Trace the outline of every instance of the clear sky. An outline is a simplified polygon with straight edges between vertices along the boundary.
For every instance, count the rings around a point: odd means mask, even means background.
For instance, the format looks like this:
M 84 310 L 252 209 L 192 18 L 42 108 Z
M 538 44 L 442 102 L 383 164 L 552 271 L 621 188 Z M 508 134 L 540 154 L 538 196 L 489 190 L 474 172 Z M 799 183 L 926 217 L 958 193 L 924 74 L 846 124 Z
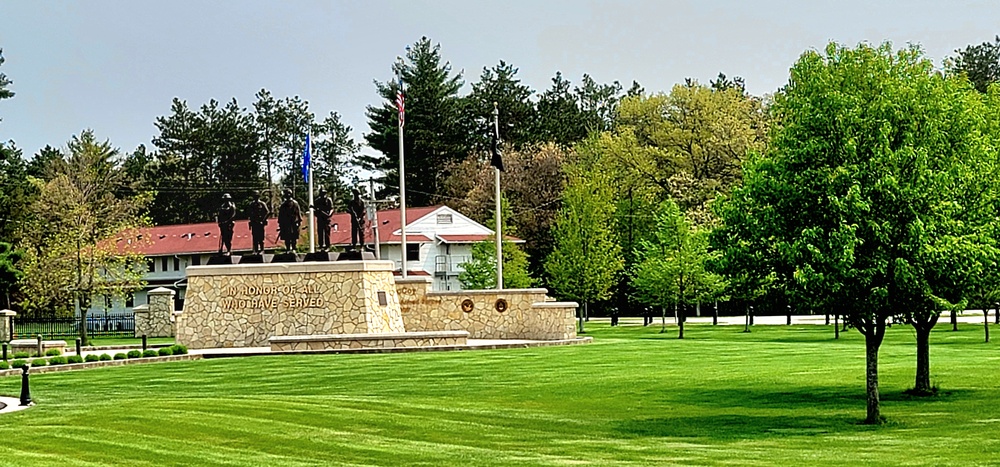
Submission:
M 0 68 L 14 83 L 15 98 L 0 102 L 0 140 L 14 140 L 28 157 L 45 145 L 63 146 L 70 137 L 88 127 L 126 152 L 149 142 L 156 133 L 154 118 L 168 113 L 172 97 L 180 97 L 196 108 L 212 98 L 225 101 L 235 97 L 243 107 L 251 107 L 257 90 L 267 88 L 277 97 L 298 95 L 309 101 L 314 114 L 340 113 L 359 142 L 368 130 L 364 107 L 379 101 L 372 80 L 390 80 L 392 62 L 423 35 L 440 44 L 443 58 L 470 83 L 476 80 L 483 69 L 504 60 L 519 68 L 522 81 L 541 93 L 558 70 L 575 84 L 587 72 L 599 82 L 620 81 L 626 88 L 635 79 L 649 92 L 665 92 L 688 76 L 706 82 L 721 72 L 744 77 L 752 94 L 771 93 L 786 82 L 788 68 L 805 49 L 821 48 L 830 40 L 852 45 L 861 42 L 919 43 L 936 63 L 966 45 L 992 40 L 1000 31 L 1000 1 L 976 0 L 929 1 L 845 0 L 615 1 L 559 0 L 259 1 L 181 1 L 109 0 L 78 1 L 0 0 L 0 44 L 7 62 Z

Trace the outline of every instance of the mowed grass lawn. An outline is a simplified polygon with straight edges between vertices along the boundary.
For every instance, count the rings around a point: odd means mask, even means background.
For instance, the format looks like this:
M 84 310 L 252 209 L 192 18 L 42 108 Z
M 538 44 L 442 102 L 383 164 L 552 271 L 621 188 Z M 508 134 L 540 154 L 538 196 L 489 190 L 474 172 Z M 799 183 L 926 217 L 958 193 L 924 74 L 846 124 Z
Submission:
M 914 337 L 910 327 L 894 326 L 881 350 L 882 411 L 890 423 L 881 427 L 864 426 L 863 341 L 855 330 L 835 341 L 829 326 L 758 326 L 748 335 L 739 327 L 688 326 L 685 340 L 676 340 L 676 327 L 661 335 L 658 326 L 610 328 L 590 323 L 591 345 L 508 350 L 364 355 L 270 356 L 140 365 L 33 376 L 32 393 L 40 405 L 29 410 L 0 416 L 0 465 L 556 465 L 579 464 L 620 465 L 710 464 L 767 465 L 963 465 L 1000 463 L 1000 347 L 983 342 L 982 328 L 966 325 L 957 333 L 942 325 L 932 335 L 932 379 L 942 390 L 936 398 L 912 399 L 901 393 L 913 384 Z M 17 396 L 21 378 L 2 378 L 0 393 Z

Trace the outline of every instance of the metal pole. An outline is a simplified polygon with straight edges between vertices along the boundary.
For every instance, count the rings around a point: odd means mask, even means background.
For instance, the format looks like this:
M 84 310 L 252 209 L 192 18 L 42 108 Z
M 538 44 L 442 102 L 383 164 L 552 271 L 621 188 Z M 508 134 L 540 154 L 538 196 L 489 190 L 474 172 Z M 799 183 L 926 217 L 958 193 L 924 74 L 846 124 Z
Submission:
M 309 227 L 310 253 L 315 253 L 315 228 L 313 183 L 312 160 L 313 159 L 312 154 L 311 147 L 307 148 L 310 154 L 308 171 L 309 209 Z M 311 146 L 311 139 L 307 136 L 307 145 Z
M 401 251 L 401 278 L 407 279 L 407 261 L 406 210 L 405 185 L 404 148 L 404 128 L 403 112 L 400 112 L 398 137 L 399 153 L 399 187 L 400 193 Z M 401 70 L 401 66 L 397 73 L 400 97 L 403 92 L 402 86 Z
M 75 343 L 76 356 L 82 356 L 81 348 L 81 344 L 82 340 L 80 338 L 76 338 Z
M 147 335 L 143 334 L 141 337 L 142 346 L 142 350 L 144 353 L 147 349 Z
M 370 193 L 371 197 L 370 202 L 373 207 L 373 213 L 372 224 L 374 243 L 374 254 L 377 259 L 381 259 L 380 250 L 380 243 L 378 225 L 379 225 L 377 211 L 378 213 L 378 208 L 376 204 L 373 179 L 369 178 L 368 182 L 369 182 Z
M 29 368 L 26 364 L 26 366 L 22 367 L 22 382 L 20 396 L 20 406 L 27 406 L 32 405 L 29 383 Z
M 502 223 L 500 181 L 500 169 L 494 166 L 495 180 L 495 204 L 496 220 L 495 237 L 496 259 L 497 289 L 502 291 L 503 287 L 502 233 Z M 493 113 L 494 119 L 494 129 L 499 145 L 498 118 L 499 114 L 496 101 L 494 104 L 494 109 Z

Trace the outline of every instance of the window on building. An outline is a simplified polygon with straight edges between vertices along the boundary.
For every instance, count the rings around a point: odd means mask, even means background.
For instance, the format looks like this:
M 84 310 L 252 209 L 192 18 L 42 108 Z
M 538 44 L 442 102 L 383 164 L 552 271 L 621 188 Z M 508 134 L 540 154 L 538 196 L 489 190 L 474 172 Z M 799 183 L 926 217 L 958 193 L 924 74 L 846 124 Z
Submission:
M 193 266 L 197 266 L 201 264 L 200 255 L 192 255 L 191 258 L 191 263 L 189 263 Z
M 406 257 L 407 261 L 419 261 L 420 244 L 407 243 L 406 248 Z
M 126 296 L 125 306 L 128 308 L 131 308 L 135 306 L 135 299 L 134 294 L 131 293 Z
M 179 271 L 180 269 L 180 258 L 176 256 L 173 259 L 173 270 L 175 271 Z
M 161 260 L 161 271 L 165 272 L 168 271 L 168 258 L 166 257 L 162 257 Z
M 437 224 L 452 224 L 453 222 L 452 214 L 438 214 L 436 217 Z
M 112 307 L 112 300 L 111 296 L 105 294 L 104 299 L 104 305 L 106 310 L 110 310 Z
M 146 259 L 147 263 L 148 272 L 151 273 L 155 272 L 155 262 L 154 258 L 148 258 Z

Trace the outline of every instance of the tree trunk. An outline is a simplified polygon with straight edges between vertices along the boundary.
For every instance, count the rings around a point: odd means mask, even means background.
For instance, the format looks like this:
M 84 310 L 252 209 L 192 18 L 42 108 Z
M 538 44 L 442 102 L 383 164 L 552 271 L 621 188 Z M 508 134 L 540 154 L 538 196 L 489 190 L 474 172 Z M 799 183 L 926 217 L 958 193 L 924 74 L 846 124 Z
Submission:
M 867 414 L 864 424 L 882 424 L 883 420 L 880 414 L 880 402 L 878 386 L 878 354 L 880 346 L 884 337 L 885 327 L 885 321 L 878 321 L 867 325 L 865 331 L 866 361 L 866 388 Z
M 985 342 L 988 343 L 990 342 L 989 331 L 989 308 L 985 306 L 983 310 L 984 316 L 984 322 Z M 1000 310 L 997 311 L 1000 313 Z
M 578 308 L 578 334 L 583 334 L 584 332 L 583 316 L 584 310 Z M 586 300 L 584 303 L 584 309 L 586 308 L 587 304 Z
M 825 325 L 829 326 L 830 324 L 830 315 L 828 311 L 826 314 L 825 312 Z
M 660 333 L 665 333 L 666 331 L 666 308 L 665 306 L 661 306 L 661 329 Z
M 718 324 L 718 302 L 716 301 L 713 307 L 713 326 Z
M 929 359 L 929 335 L 937 319 L 932 319 L 929 323 L 914 324 L 916 335 L 917 346 L 916 351 L 916 368 L 915 383 L 911 393 L 915 395 L 927 395 L 932 394 L 932 390 L 930 382 Z
M 957 311 L 951 311 L 951 318 L 952 330 L 954 331 L 958 331 Z
M 678 339 L 684 339 L 684 325 L 686 320 L 685 315 L 684 306 L 682 305 L 679 309 L 679 315 L 677 319 L 679 331 Z
M 839 340 L 840 333 L 839 320 L 839 313 L 835 313 L 837 314 L 834 314 L 834 321 L 835 339 Z
M 750 309 L 748 308 L 746 309 L 745 320 L 745 326 L 744 333 L 749 333 L 750 331 Z

